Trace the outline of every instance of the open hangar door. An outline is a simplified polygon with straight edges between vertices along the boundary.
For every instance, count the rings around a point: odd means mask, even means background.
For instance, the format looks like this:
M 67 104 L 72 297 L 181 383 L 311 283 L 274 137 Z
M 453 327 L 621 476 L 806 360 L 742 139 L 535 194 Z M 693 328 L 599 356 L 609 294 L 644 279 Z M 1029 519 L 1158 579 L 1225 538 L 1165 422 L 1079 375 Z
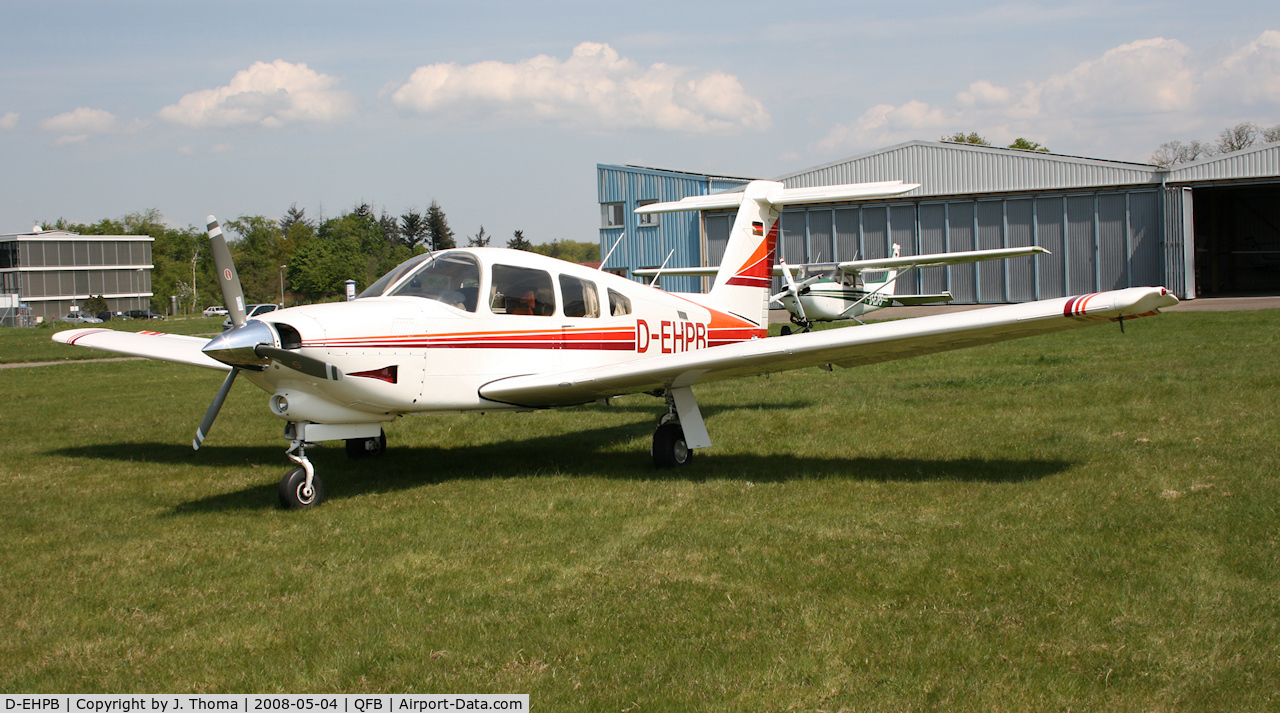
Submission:
M 1196 286 L 1198 296 L 1265 295 L 1280 295 L 1280 182 L 1236 186 L 1197 187 L 1193 189 Z

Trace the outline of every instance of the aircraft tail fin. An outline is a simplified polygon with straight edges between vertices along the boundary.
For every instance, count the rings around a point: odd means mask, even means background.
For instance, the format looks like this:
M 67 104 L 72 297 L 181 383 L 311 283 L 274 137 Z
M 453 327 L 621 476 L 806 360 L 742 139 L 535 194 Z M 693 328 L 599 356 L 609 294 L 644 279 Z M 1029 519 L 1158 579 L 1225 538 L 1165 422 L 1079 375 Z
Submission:
M 899 272 L 898 268 L 894 267 L 879 271 L 871 272 L 860 275 L 864 288 L 869 291 L 874 291 L 881 295 L 892 296 L 896 294 L 897 287 L 896 282 Z M 898 243 L 893 243 L 892 258 L 900 258 L 901 247 Z
M 918 188 L 918 184 L 905 184 L 901 181 L 825 186 L 813 188 L 784 188 L 782 183 L 771 181 L 751 181 L 739 192 L 690 197 L 676 202 L 649 204 L 636 209 L 636 213 L 650 213 L 737 208 L 737 213 L 721 263 L 706 301 L 707 306 L 750 322 L 760 329 L 767 329 L 768 311 L 774 264 L 776 260 L 780 210 L 783 206 L 835 202 L 896 195 Z

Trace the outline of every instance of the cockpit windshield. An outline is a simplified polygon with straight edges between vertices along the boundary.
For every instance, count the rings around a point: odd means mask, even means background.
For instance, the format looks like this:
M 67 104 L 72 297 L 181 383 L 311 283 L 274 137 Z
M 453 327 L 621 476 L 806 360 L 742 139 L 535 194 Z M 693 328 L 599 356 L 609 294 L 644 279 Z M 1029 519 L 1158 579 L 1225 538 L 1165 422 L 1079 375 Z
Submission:
M 379 297 L 393 284 L 409 272 L 419 266 L 425 261 L 435 257 L 430 252 L 410 259 L 398 265 L 368 287 L 358 295 L 357 299 L 369 297 Z
M 469 254 L 448 252 L 435 254 L 434 259 L 428 261 L 407 278 L 392 286 L 389 294 L 396 296 L 412 296 L 438 301 L 474 313 L 478 302 L 480 271 L 477 261 Z

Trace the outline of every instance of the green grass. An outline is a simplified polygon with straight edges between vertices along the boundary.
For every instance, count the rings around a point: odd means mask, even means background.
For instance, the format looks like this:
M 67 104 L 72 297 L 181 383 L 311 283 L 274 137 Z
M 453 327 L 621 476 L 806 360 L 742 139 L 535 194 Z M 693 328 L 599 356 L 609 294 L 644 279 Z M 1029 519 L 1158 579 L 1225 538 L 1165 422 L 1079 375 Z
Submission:
M 63 322 L 46 322 L 35 328 L 22 328 L 0 327 L 0 364 L 12 363 L 110 358 L 115 355 L 93 350 L 56 343 L 51 340 L 52 335 L 61 331 L 80 328 L 105 328 L 127 331 L 155 330 L 178 334 L 207 334 L 211 336 L 220 332 L 224 318 L 178 317 L 162 321 L 114 320 L 101 324 L 71 324 Z
M 274 507 L 286 444 L 261 392 L 237 384 L 202 452 L 188 445 L 221 374 L 151 362 L 86 363 L 0 371 L 0 488 L 0 692 L 287 691 L 527 692 L 538 710 L 1274 710 L 1280 703 L 1280 460 L 1277 456 L 1280 310 L 1230 313 L 1182 313 L 1065 333 L 835 373 L 815 369 L 695 388 L 715 444 L 680 472 L 658 472 L 649 465 L 648 442 L 662 403 L 644 395 L 567 411 L 403 419 L 388 428 L 389 452 L 377 461 L 349 462 L 336 446 L 311 451 L 330 499 L 312 512 L 283 512 Z M 0 353 L 16 351 L 5 331 Z

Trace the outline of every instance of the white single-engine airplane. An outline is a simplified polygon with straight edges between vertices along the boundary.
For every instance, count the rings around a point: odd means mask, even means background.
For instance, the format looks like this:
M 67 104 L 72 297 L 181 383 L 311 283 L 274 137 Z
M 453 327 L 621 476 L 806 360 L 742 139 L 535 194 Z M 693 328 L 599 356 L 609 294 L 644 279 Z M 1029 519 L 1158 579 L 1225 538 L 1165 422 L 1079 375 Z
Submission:
M 709 294 L 677 295 L 596 270 L 528 252 L 494 248 L 460 248 L 415 257 L 396 267 L 349 302 L 297 306 L 246 320 L 242 290 L 221 228 L 211 216 L 209 226 L 220 283 L 234 327 L 213 339 L 148 332 L 129 333 L 97 328 L 65 330 L 52 336 L 55 341 L 230 372 L 196 432 L 193 447 L 199 448 L 239 373 L 269 394 L 270 411 L 284 421 L 288 458 L 297 465 L 280 480 L 280 501 L 287 508 L 312 507 L 323 500 L 323 486 L 304 450 L 318 442 L 344 439 L 349 457 L 376 455 L 386 447 L 382 424 L 407 414 L 540 409 L 582 404 L 640 391 L 665 396 L 667 408 L 653 436 L 651 456 L 658 468 L 689 464 L 694 450 L 712 445 L 692 391 L 694 384 L 812 366 L 851 367 L 1152 314 L 1179 301 L 1161 287 L 1144 287 L 767 339 L 767 316 L 779 211 L 782 206 L 898 195 L 915 187 L 898 182 L 790 190 L 775 182 L 753 181 L 737 196 L 738 212 L 722 263 Z M 644 205 L 638 212 L 685 210 L 688 202 Z

